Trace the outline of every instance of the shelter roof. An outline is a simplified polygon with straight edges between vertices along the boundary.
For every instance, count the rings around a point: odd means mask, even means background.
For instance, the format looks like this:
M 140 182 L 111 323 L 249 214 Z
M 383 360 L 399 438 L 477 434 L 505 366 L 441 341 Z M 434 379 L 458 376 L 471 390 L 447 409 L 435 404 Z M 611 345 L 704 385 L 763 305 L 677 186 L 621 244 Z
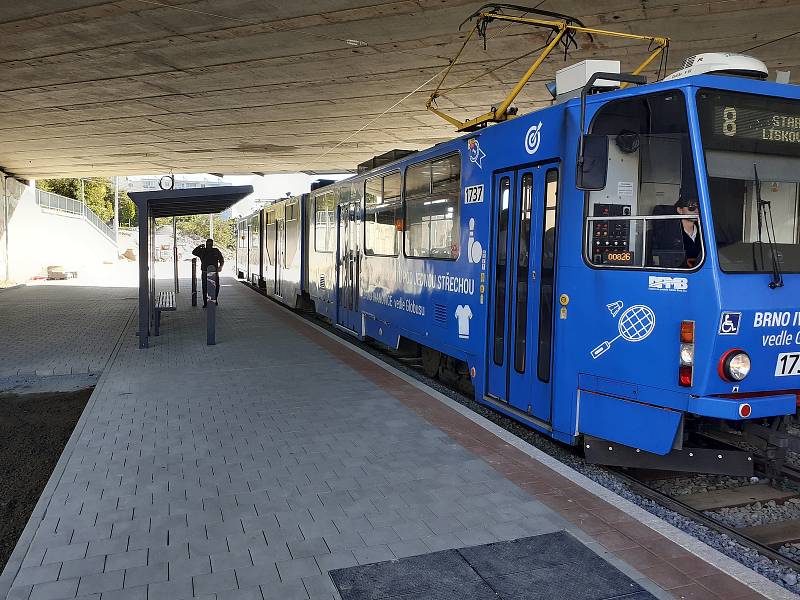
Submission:
M 200 188 L 173 190 L 162 190 L 147 192 L 133 192 L 128 195 L 137 205 L 137 209 L 148 204 L 151 217 L 161 217 L 184 216 L 199 214 L 209 214 L 222 212 L 247 196 L 253 193 L 253 187 L 249 185 L 242 186 L 224 186 Z

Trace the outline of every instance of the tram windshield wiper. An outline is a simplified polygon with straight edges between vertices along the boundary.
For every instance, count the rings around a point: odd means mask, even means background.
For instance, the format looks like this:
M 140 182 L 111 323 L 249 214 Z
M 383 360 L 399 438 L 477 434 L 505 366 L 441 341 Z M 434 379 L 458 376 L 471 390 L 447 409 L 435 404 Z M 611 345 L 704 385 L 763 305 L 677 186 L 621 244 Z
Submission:
M 784 286 L 783 278 L 779 263 L 774 226 L 771 207 L 771 202 L 763 200 L 761 192 L 761 184 L 756 163 L 754 163 L 754 174 L 757 204 L 758 243 L 763 249 L 762 234 L 762 227 L 766 227 L 767 239 L 770 250 L 770 255 L 772 263 L 772 280 L 769 284 L 770 289 L 775 289 Z

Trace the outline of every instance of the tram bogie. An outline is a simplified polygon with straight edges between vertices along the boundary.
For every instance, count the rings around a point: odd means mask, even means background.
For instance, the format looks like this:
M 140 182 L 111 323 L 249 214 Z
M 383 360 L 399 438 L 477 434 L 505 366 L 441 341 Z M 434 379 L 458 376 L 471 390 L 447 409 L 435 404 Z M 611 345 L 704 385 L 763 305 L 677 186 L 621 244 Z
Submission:
M 771 444 L 784 445 L 787 418 L 795 413 L 800 383 L 800 87 L 713 74 L 687 77 L 573 98 L 464 136 L 261 210 L 265 247 L 293 247 L 293 255 L 276 250 L 277 264 L 261 264 L 268 294 L 291 306 L 311 301 L 316 312 L 355 336 L 408 351 L 427 373 L 475 394 L 475 399 L 562 442 L 596 447 L 586 454 L 598 462 L 738 474 L 753 473 L 748 454 L 729 449 L 717 460 L 704 448 L 710 430 L 750 436 L 771 432 Z M 287 209 L 296 204 L 299 218 L 290 236 Z

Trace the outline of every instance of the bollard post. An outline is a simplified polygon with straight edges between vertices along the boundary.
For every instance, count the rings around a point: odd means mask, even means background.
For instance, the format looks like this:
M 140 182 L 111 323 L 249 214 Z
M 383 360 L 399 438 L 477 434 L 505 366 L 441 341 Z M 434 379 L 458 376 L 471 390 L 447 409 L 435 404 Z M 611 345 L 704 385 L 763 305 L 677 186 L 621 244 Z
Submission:
M 196 307 L 197 305 L 197 276 L 196 272 L 197 262 L 197 258 L 192 258 L 191 279 L 191 306 Z
M 205 275 L 207 279 L 207 345 L 215 345 L 216 321 L 216 311 L 217 307 L 216 298 L 217 294 L 216 267 L 212 265 L 207 268 Z

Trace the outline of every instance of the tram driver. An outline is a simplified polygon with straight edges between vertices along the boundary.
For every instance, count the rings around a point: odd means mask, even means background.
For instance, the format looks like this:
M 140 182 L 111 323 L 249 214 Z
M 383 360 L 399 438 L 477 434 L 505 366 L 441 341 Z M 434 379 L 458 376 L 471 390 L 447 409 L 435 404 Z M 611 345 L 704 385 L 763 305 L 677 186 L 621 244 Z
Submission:
M 693 268 L 701 258 L 702 246 L 702 239 L 700 234 L 699 223 L 697 219 L 687 218 L 689 219 L 681 219 L 681 226 L 682 242 L 685 260 L 682 267 L 689 268 Z M 696 192 L 681 187 L 679 198 L 675 205 L 676 212 L 681 215 L 699 216 L 699 203 Z
M 653 211 L 654 216 L 673 217 L 667 219 L 654 221 L 653 226 L 649 265 L 665 268 L 693 268 L 699 261 L 702 255 L 702 239 L 700 232 L 698 219 L 692 218 L 674 219 L 675 215 L 691 217 L 699 216 L 699 205 L 696 192 L 682 188 L 678 199 L 673 205 L 665 204 L 656 206 Z

